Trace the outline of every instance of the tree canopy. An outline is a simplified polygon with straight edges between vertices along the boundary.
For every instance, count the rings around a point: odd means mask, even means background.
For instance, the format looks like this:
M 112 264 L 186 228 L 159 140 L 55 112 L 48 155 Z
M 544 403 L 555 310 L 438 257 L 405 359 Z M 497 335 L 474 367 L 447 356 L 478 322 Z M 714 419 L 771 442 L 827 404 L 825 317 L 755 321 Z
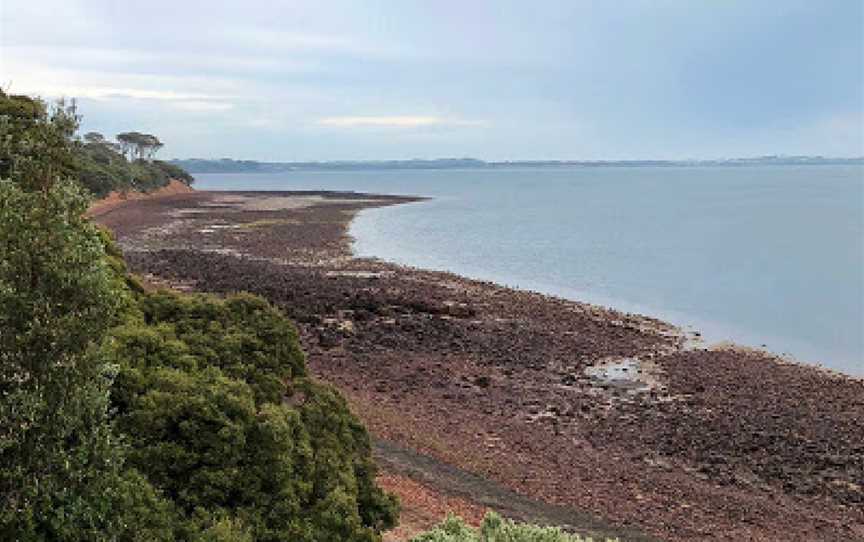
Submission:
M 121 152 L 131 160 L 135 159 L 144 160 L 151 160 L 155 154 L 159 150 L 163 147 L 163 143 L 155 135 L 142 133 L 133 131 L 117 134 L 116 138 L 120 146 Z
M 376 487 L 368 434 L 348 409 L 344 400 L 331 388 L 309 381 L 294 327 L 281 313 L 259 298 L 245 294 L 222 299 L 204 295 L 190 296 L 162 292 L 140 295 L 138 315 L 113 332 L 110 352 L 120 370 L 112 397 L 119 428 L 133 440 L 129 463 L 141 472 L 175 504 L 183 537 L 228 518 L 256 541 L 377 541 L 380 531 L 396 524 L 396 502 Z
M 124 448 L 109 416 L 109 393 L 115 371 L 101 348 L 110 328 L 116 325 L 128 297 L 104 255 L 102 235 L 82 217 L 89 198 L 74 182 L 60 180 L 36 186 L 36 190 L 24 190 L 28 183 L 0 182 L 0 538 L 12 540 L 107 540 L 146 538 L 161 539 L 160 531 L 168 529 L 169 517 L 161 512 L 168 506 L 140 474 L 124 467 Z

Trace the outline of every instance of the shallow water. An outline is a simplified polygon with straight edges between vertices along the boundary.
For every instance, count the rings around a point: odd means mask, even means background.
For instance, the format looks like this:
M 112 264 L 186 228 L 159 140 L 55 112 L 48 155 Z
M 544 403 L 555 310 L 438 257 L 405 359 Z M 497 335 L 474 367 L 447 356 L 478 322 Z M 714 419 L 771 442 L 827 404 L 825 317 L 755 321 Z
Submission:
M 850 373 L 864 373 L 864 166 L 778 166 L 726 168 L 588 168 L 473 170 L 296 172 L 277 174 L 197 174 L 199 189 L 322 189 L 433 196 L 431 201 L 363 211 L 351 226 L 356 253 L 420 267 L 447 270 L 469 276 L 655 316 L 702 333 L 707 343 L 730 340 Z

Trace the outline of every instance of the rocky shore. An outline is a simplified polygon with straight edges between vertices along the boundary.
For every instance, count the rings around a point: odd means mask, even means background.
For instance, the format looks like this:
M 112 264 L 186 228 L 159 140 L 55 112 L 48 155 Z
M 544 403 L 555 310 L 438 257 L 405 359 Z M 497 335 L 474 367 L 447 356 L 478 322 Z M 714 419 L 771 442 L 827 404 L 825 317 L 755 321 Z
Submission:
M 523 519 L 555 522 L 592 535 L 618 535 L 623 540 L 864 540 L 864 381 L 782 361 L 763 353 L 734 348 L 692 349 L 676 328 L 657 320 L 449 275 L 352 257 L 346 225 L 363 208 L 404 203 L 414 198 L 323 192 L 196 192 L 128 202 L 95 218 L 115 231 L 132 270 L 156 286 L 222 293 L 245 290 L 267 297 L 296 321 L 314 375 L 339 387 L 379 442 L 378 454 L 390 487 L 402 491 L 409 504 L 438 495 L 473 517 L 518 493 L 529 502 L 512 513 Z M 424 461 L 400 470 L 407 457 L 423 457 L 450 474 L 446 486 L 423 474 Z M 434 519 L 415 518 L 420 528 Z M 480 497 L 498 492 L 501 499 Z

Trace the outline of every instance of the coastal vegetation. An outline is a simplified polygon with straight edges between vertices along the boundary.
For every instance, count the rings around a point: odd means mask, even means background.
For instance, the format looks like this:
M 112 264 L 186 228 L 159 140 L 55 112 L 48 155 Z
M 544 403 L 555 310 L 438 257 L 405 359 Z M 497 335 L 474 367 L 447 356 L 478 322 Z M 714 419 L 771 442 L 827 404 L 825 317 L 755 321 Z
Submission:
M 591 538 L 587 539 L 577 535 L 567 533 L 558 528 L 552 527 L 545 527 L 515 522 L 511 520 L 505 519 L 494 513 L 488 513 L 478 529 L 474 529 L 457 517 L 449 517 L 443 522 L 432 530 L 412 538 L 410 542 L 501 542 L 508 541 L 531 542 L 591 542 Z
M 141 472 L 169 499 L 177 517 L 182 540 L 229 520 L 233 530 L 261 541 L 294 540 L 377 540 L 379 531 L 395 525 L 397 502 L 375 486 L 369 436 L 334 390 L 309 379 L 293 326 L 283 315 L 257 296 L 239 295 L 224 298 L 158 293 L 139 293 L 134 315 L 111 332 L 106 349 L 119 371 L 111 394 L 118 429 L 130 438 L 129 466 Z
M 101 348 L 112 326 L 119 323 L 123 309 L 131 302 L 106 259 L 99 231 L 82 217 L 87 205 L 86 193 L 74 183 L 57 179 L 34 190 L 25 190 L 25 183 L 0 180 L 0 538 L 7 540 L 160 540 L 168 529 L 167 504 L 141 474 L 124 466 L 125 447 L 120 435 L 114 430 L 109 408 L 109 395 L 115 370 Z
M 64 179 L 74 179 L 96 197 L 102 197 L 113 191 L 151 191 L 166 185 L 173 179 L 190 185 L 194 179 L 190 174 L 176 165 L 153 158 L 163 144 L 156 136 L 137 132 L 118 133 L 116 143 L 95 132 L 90 132 L 81 137 L 77 135 L 80 119 L 75 102 L 61 101 L 51 105 L 39 99 L 21 95 L 10 95 L 0 90 L 0 132 L 3 138 L 0 142 L 0 179 L 16 178 L 29 186 L 44 184 L 53 176 Z
M 374 541 L 397 520 L 398 502 L 376 486 L 368 435 L 334 389 L 309 379 L 293 325 L 265 301 L 247 294 L 221 298 L 146 291 L 129 274 L 111 237 L 83 217 L 91 197 L 80 182 L 82 143 L 76 138 L 77 116 L 74 107 L 62 103 L 49 107 L 36 99 L 4 96 L 0 136 L 3 179 L 0 183 L 0 539 L 30 541 L 55 540 Z
M 118 135 L 119 146 L 94 132 L 77 137 L 78 117 L 74 104 L 62 102 L 49 106 L 38 99 L 0 94 L 0 401 L 0 539 L 27 541 L 242 541 L 375 542 L 398 521 L 399 502 L 376 485 L 369 435 L 335 389 L 310 378 L 294 324 L 261 297 L 245 294 L 222 296 L 149 290 L 131 274 L 110 234 L 84 217 L 93 195 L 117 188 L 130 190 L 157 186 L 161 179 L 153 171 L 191 181 L 180 168 L 150 160 L 161 145 L 156 137 L 133 132 Z M 566 542 L 582 540 L 554 529 L 518 525 L 491 514 L 476 532 L 454 517 L 415 540 L 464 542 L 494 540 Z

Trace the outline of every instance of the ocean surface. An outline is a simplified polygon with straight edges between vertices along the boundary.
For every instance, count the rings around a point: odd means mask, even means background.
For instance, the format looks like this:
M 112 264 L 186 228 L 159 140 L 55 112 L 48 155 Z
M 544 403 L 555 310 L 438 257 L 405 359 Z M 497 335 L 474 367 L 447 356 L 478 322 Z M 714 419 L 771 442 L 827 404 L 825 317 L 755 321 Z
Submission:
M 658 317 L 690 331 L 700 331 L 707 343 L 731 341 L 853 374 L 864 375 L 864 166 L 769 166 L 761 167 L 611 167 L 309 172 L 269 174 L 196 174 L 199 190 L 347 190 L 432 197 L 430 201 L 363 211 L 351 225 L 355 254 L 425 268 L 451 271 L 466 276 Z

